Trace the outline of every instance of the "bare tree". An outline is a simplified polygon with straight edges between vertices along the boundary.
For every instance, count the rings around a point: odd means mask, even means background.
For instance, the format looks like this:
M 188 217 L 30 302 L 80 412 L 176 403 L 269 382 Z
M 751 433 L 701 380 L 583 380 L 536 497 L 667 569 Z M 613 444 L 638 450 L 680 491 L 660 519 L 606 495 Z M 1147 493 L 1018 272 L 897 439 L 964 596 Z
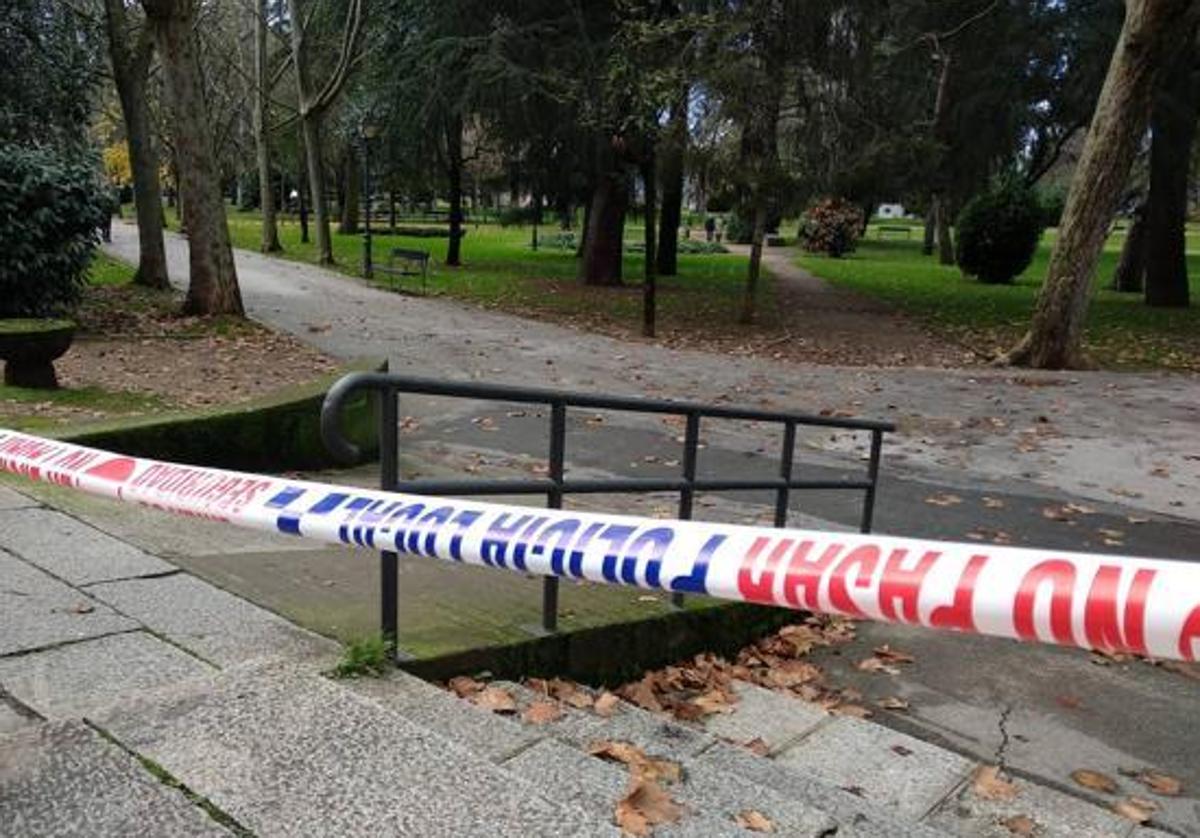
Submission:
M 196 17 L 200 0 L 141 0 L 162 61 L 173 119 L 173 136 L 179 164 L 179 186 L 186 209 L 190 276 L 184 311 L 195 314 L 244 314 L 230 241 L 204 88 L 196 30 Z
M 310 6 L 308 0 L 289 0 L 291 19 L 292 59 L 295 67 L 298 96 L 298 113 L 304 144 L 310 191 L 316 224 L 319 261 L 323 264 L 333 264 L 333 257 L 325 175 L 322 158 L 322 133 L 324 116 L 340 94 L 356 62 L 363 21 L 363 0 L 348 0 L 342 31 L 342 39 L 334 66 L 324 84 L 318 90 L 313 79 L 314 72 L 310 29 L 316 5 Z
M 261 249 L 265 253 L 282 251 L 278 235 L 274 195 L 272 188 L 270 130 L 268 123 L 269 106 L 268 55 L 268 39 L 267 0 L 253 0 L 253 74 L 252 125 L 255 143 L 260 195 L 260 207 L 262 219 Z
M 1044 285 L 1040 291 L 1029 332 L 1004 359 L 1010 363 L 1053 369 L 1083 365 L 1082 340 L 1094 271 L 1112 218 L 1148 121 L 1156 75 L 1162 62 L 1168 33 L 1184 25 L 1196 6 L 1189 0 L 1128 0 L 1124 22 L 1070 187 L 1060 229 Z
M 153 49 L 153 38 L 149 25 L 131 20 L 123 0 L 105 0 L 105 24 L 114 82 L 120 100 L 132 172 L 139 241 L 139 263 L 133 282 L 147 287 L 164 289 L 169 287 L 169 282 L 162 223 L 163 216 L 158 157 L 154 150 L 148 94 L 148 81 Z

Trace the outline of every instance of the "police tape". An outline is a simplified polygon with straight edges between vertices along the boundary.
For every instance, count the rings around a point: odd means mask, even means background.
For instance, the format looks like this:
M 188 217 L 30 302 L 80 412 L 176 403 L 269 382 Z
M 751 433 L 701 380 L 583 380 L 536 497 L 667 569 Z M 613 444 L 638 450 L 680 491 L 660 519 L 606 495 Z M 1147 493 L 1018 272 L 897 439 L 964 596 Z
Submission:
M 527 573 L 685 593 L 943 629 L 1172 659 L 1195 660 L 1200 649 L 1200 564 L 811 530 L 781 529 L 541 509 L 388 492 L 190 466 L 132 457 L 0 429 L 0 470 L 171 513 L 328 542 Z

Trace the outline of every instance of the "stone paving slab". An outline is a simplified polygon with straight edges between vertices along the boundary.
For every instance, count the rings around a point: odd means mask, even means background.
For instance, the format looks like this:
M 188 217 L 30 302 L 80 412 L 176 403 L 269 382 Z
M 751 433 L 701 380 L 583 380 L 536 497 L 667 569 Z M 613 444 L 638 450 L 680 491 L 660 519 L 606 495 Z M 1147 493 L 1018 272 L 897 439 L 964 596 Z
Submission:
M 135 629 L 137 624 L 102 604 L 0 549 L 0 656 Z
M 738 697 L 730 713 L 713 714 L 703 720 L 705 730 L 712 735 L 741 744 L 760 738 L 771 750 L 776 750 L 811 730 L 829 718 L 829 714 L 817 705 L 801 701 L 746 682 L 734 681 L 733 688 Z
M 202 677 L 215 671 L 212 667 L 148 633 L 138 631 L 104 637 L 19 656 L 0 659 L 0 684 L 9 694 L 47 718 L 67 718 L 80 717 L 119 701 L 133 698 L 146 691 L 174 684 L 187 679 Z
M 975 764 L 957 754 L 879 725 L 848 717 L 837 717 L 776 757 L 777 762 L 795 772 L 812 776 L 833 785 L 854 790 L 866 799 L 895 810 L 913 820 L 920 818 L 943 800 L 974 768 Z
M 183 795 L 154 779 L 136 760 L 80 722 L 50 722 L 0 740 L 0 834 L 25 838 L 56 838 L 85 835 L 91 838 L 126 838 L 137 835 L 189 838 L 193 836 L 227 836 L 231 834 L 186 800 Z
M 174 700 L 147 702 L 114 710 L 96 721 L 126 746 L 157 763 L 259 836 L 370 836 L 387 835 L 537 838 L 617 834 L 612 827 L 593 823 L 578 809 L 551 801 L 487 761 L 324 678 L 292 669 L 223 672 L 211 689 L 180 692 Z
M 0 511 L 0 546 L 71 584 L 82 585 L 103 581 L 166 573 L 177 569 L 173 566 L 60 512 L 38 508 Z
M 1112 812 L 1052 789 L 1016 779 L 1017 796 L 1010 801 L 989 800 L 979 797 L 968 785 L 957 796 L 946 800 L 926 821 L 951 833 L 979 838 L 1012 838 L 1014 831 L 1003 822 L 1013 817 L 1024 816 L 1032 819 L 1036 825 L 1033 833 L 1041 838 L 1126 838 L 1139 832 L 1136 824 Z
M 297 627 L 266 610 L 187 574 L 176 574 L 171 576 L 97 584 L 88 588 L 89 593 L 206 660 L 222 666 L 269 658 L 336 657 L 339 648 L 334 643 Z
M 411 675 L 398 671 L 384 678 L 355 679 L 344 682 L 346 687 L 370 698 L 386 708 L 423 727 L 429 728 L 494 761 L 500 762 L 530 746 L 545 735 L 538 731 L 474 706 L 450 693 Z
M 31 507 L 35 507 L 39 504 L 35 500 L 25 495 L 1 485 L 0 486 L 0 510 L 11 510 Z

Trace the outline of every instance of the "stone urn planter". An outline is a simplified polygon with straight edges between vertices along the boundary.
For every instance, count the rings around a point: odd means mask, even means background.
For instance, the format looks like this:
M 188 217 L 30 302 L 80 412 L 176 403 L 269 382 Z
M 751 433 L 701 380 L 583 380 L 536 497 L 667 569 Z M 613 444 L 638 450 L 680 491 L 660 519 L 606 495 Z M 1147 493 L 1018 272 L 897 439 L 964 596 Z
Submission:
M 70 320 L 25 318 L 19 319 L 0 319 L 0 357 L 4 362 L 4 385 L 34 388 L 56 388 L 58 384 L 53 362 L 65 353 L 72 343 L 76 328 L 75 323 Z

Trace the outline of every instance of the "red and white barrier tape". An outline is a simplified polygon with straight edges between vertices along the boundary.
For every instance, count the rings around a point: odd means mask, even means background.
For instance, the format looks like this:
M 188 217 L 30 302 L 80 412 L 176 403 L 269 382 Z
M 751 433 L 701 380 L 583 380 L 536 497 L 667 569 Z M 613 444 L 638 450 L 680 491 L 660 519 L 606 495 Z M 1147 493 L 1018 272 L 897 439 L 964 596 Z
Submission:
M 727 599 L 1079 647 L 1131 652 L 1166 659 L 1195 660 L 1200 652 L 1200 564 L 1183 562 L 819 531 L 767 528 L 542 509 L 393 493 L 182 465 L 131 457 L 0 429 L 0 470 L 168 512 L 323 541 L 532 573 L 707 595 Z

